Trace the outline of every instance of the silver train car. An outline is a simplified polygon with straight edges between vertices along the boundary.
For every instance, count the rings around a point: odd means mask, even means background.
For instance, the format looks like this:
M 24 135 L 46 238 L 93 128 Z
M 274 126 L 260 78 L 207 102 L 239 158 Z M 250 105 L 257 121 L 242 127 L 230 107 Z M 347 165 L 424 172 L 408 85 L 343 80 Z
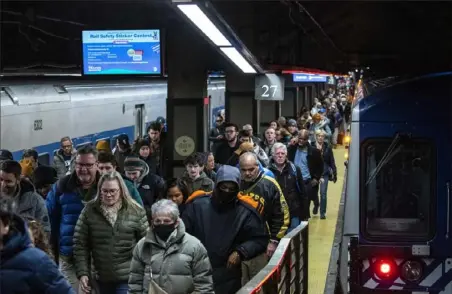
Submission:
M 52 164 L 54 152 L 60 148 L 60 139 L 65 136 L 71 136 L 75 147 L 90 143 L 94 144 L 100 140 L 107 140 L 113 146 L 118 135 L 127 134 L 131 141 L 137 137 L 145 134 L 147 126 L 159 116 L 166 118 L 167 82 L 163 80 L 157 81 L 104 81 L 100 82 L 73 80 L 52 79 L 43 81 L 27 80 L 0 82 L 1 128 L 0 148 L 11 150 L 15 159 L 20 159 L 24 149 L 33 148 L 39 153 L 39 161 L 43 164 Z M 224 104 L 224 80 L 209 81 L 208 90 L 212 105 Z

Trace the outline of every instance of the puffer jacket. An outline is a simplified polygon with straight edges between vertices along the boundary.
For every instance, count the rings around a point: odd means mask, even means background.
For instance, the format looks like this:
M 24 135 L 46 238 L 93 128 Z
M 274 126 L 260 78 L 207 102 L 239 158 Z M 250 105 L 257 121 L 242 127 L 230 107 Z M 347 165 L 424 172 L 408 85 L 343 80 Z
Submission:
M 74 235 L 74 255 L 76 274 L 79 279 L 82 276 L 89 276 L 90 258 L 89 254 L 91 254 L 95 269 L 98 275 L 98 279 L 103 282 L 120 282 L 127 281 L 129 276 L 130 263 L 132 258 L 133 249 L 140 239 L 144 237 L 148 228 L 147 218 L 144 210 L 140 207 L 128 206 L 123 199 L 123 206 L 118 212 L 117 219 L 113 227 L 107 220 L 101 210 L 100 199 L 96 198 L 97 199 L 87 204 L 83 210 L 77 222 Z
M 193 180 L 190 178 L 187 172 L 186 171 L 182 177 L 182 179 L 186 184 L 189 191 L 189 195 L 195 191 L 201 190 L 203 191 L 210 192 L 214 189 L 214 184 L 213 180 L 209 178 L 205 172 L 201 172 L 200 176 L 197 179 Z
M 69 166 L 66 166 L 65 161 L 63 155 L 63 150 L 61 149 L 59 150 L 58 150 L 54 157 L 53 162 L 54 167 L 57 171 L 57 174 L 58 178 L 61 178 L 68 174 L 69 174 L 74 170 L 75 164 L 75 160 L 76 152 L 74 149 L 71 156 L 71 162 Z
M 14 230 L 11 230 L 7 236 L 3 236 L 3 247 L 0 251 L 0 293 L 5 294 L 15 294 L 19 293 L 36 294 L 48 293 L 49 294 L 75 294 L 74 290 L 60 272 L 57 266 L 45 252 L 32 246 L 27 227 L 23 219 L 14 214 L 12 221 Z
M 24 178 L 20 182 L 20 189 L 17 196 L 15 198 L 17 202 L 18 208 L 18 214 L 24 217 L 30 217 L 38 221 L 42 225 L 45 232 L 50 233 L 50 226 L 49 217 L 45 202 L 43 198 L 36 192 L 34 186 L 28 179 Z
M 46 198 L 46 204 L 51 226 L 51 241 L 52 245 L 58 244 L 59 252 L 54 252 L 55 256 L 59 253 L 64 256 L 71 257 L 73 250 L 73 240 L 74 230 L 78 219 L 84 207 L 79 189 L 79 185 L 75 171 L 73 173 L 62 178 L 53 185 Z M 126 185 L 132 198 L 141 205 L 143 205 L 139 194 L 134 192 L 135 188 L 131 186 L 125 179 Z M 94 188 L 89 196 L 91 201 L 94 198 L 97 192 Z M 100 178 L 100 173 L 97 176 L 96 182 L 98 182 Z
M 149 285 L 151 278 L 164 290 L 168 293 L 175 294 L 200 293 L 213 293 L 212 270 L 206 249 L 198 239 L 185 232 L 185 226 L 182 220 L 179 218 L 179 225 L 166 242 L 155 236 L 152 230 L 148 231 L 146 237 L 140 240 L 134 250 L 130 269 L 129 284 L 129 294 L 148 294 L 149 289 Z

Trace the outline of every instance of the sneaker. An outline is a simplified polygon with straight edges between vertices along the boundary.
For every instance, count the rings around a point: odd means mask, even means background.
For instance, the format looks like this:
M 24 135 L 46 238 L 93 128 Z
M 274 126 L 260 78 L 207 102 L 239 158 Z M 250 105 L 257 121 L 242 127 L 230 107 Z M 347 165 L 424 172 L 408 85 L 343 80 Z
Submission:
M 319 206 L 314 206 L 313 211 L 313 215 L 317 215 L 318 214 Z
M 321 215 L 320 218 L 321 219 L 326 219 L 326 216 L 325 215 Z

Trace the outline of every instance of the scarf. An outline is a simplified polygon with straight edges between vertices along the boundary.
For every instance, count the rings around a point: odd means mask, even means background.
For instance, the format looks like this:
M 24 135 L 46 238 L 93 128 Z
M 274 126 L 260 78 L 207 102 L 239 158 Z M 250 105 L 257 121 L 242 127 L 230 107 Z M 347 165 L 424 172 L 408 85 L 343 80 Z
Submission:
M 103 215 L 109 223 L 110 223 L 113 227 L 116 222 L 119 210 L 122 208 L 122 199 L 112 206 L 106 206 L 102 204 L 100 206 L 101 211 Z

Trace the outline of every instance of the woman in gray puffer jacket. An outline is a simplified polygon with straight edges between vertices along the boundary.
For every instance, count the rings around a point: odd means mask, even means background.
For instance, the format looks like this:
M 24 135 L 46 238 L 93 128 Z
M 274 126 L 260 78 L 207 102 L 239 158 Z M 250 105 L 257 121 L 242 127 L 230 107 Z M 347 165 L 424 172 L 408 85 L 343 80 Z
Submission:
M 168 293 L 173 294 L 206 293 L 214 293 L 213 289 L 212 270 L 206 249 L 198 239 L 185 232 L 185 226 L 183 222 L 179 217 L 179 210 L 176 204 L 169 200 L 164 199 L 157 202 L 151 207 L 152 215 L 151 227 L 146 236 L 139 241 L 134 250 L 131 265 L 129 279 L 129 294 L 148 294 L 149 289 L 149 285 L 152 280 Z

